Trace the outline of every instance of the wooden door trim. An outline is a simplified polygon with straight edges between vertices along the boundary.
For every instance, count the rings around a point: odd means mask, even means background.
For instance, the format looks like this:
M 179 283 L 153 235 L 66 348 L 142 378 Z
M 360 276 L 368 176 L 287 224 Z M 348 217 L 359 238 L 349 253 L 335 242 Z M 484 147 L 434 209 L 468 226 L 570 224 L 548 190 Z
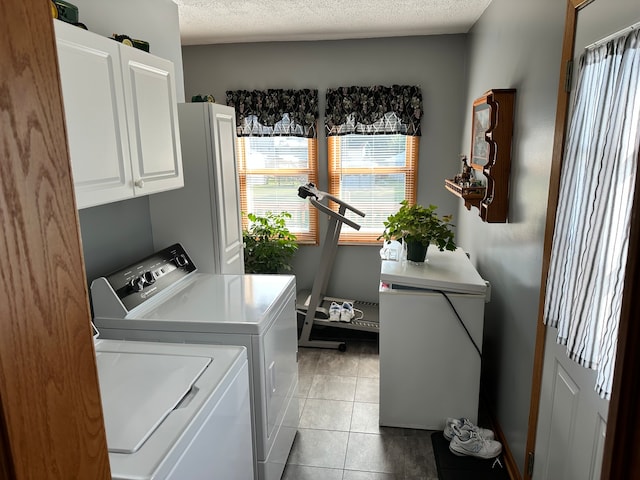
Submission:
M 0 477 L 15 480 L 40 479 L 89 479 L 104 480 L 111 479 L 91 327 L 89 305 L 69 156 L 50 2 L 39 0 L 2 0 L 0 31 L 5 32 L 0 47 L 0 151 L 0 252 L 4 258 L 0 289 L 5 294 L 0 304 Z
M 565 85 L 569 62 L 573 59 L 576 23 L 578 11 L 594 0 L 567 0 L 558 91 L 551 170 L 550 175 L 543 253 L 536 335 L 534 350 L 534 358 L 526 450 L 526 460 L 523 478 L 527 480 L 531 479 L 529 463 L 532 459 L 529 454 L 534 452 L 536 438 L 542 380 L 545 347 L 546 329 L 543 316 L 546 290 L 546 280 L 549 268 L 557 205 L 558 201 L 560 180 L 566 132 L 566 123 L 570 96 Z
M 636 348 L 640 343 L 640 324 L 630 320 L 640 317 L 640 303 L 633 301 L 633 295 L 640 291 L 640 251 L 638 246 L 640 242 L 640 175 L 637 175 L 623 301 L 619 329 L 619 337 L 612 395 L 610 400 L 601 476 L 602 480 L 640 478 L 640 458 L 637 454 L 635 437 L 640 427 L 640 413 L 637 407 L 640 397 L 640 351 Z M 544 303 L 556 214 L 566 133 L 566 127 L 570 95 L 565 86 L 569 62 L 573 59 L 576 24 L 579 11 L 595 0 L 567 0 L 567 6 L 563 41 L 551 168 L 547 209 L 537 325 L 526 453 L 534 452 L 539 411 L 546 332 L 546 327 L 543 322 Z M 528 480 L 532 477 L 528 472 L 528 459 L 523 478 Z
M 619 327 L 615 370 L 608 416 L 601 479 L 619 479 L 640 478 L 640 457 L 637 452 L 637 433 L 640 426 L 640 411 L 638 407 L 640 400 L 640 351 L 638 347 L 640 340 L 640 303 L 636 301 L 640 288 L 640 154 L 636 163 L 639 167 L 636 176 L 628 254 L 623 294 L 622 309 Z

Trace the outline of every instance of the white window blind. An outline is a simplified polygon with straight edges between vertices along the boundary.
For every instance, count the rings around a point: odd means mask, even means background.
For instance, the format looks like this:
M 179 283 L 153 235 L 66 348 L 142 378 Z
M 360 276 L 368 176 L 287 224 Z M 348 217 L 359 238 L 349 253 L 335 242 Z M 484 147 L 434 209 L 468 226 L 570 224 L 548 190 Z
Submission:
M 238 141 L 241 208 L 244 213 L 253 213 L 260 216 L 269 211 L 276 213 L 286 211 L 293 216 L 287 220 L 287 226 L 291 232 L 295 234 L 299 243 L 317 243 L 317 214 L 315 209 L 310 209 L 308 203 L 298 197 L 297 192 L 299 186 L 310 182 L 317 183 L 317 140 L 312 138 L 285 136 L 267 136 L 263 137 L 239 137 Z M 243 214 L 243 225 L 247 227 L 247 217 Z
M 355 206 L 367 215 L 363 218 L 347 212 L 347 217 L 362 226 L 359 232 L 344 224 L 340 238 L 341 243 L 375 243 L 383 230 L 383 223 L 389 215 L 397 211 L 402 200 L 406 199 L 414 204 L 416 200 L 418 145 L 419 137 L 398 134 L 378 135 L 349 134 L 329 137 L 329 173 L 330 193 Z

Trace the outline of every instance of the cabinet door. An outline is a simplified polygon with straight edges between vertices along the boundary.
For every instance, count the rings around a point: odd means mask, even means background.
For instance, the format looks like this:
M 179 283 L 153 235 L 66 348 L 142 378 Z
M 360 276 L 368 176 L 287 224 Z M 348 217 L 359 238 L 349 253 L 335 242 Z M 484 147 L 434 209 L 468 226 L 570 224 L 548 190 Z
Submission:
M 55 20 L 54 22 L 68 138 L 77 206 L 83 208 L 133 197 L 126 117 L 124 109 L 124 97 L 118 43 L 68 24 Z
M 145 195 L 161 191 L 182 187 L 183 181 L 174 73 L 173 63 L 129 46 L 120 45 L 120 54 L 122 66 L 127 117 L 129 126 L 129 137 L 132 169 L 135 195 Z
M 213 139 L 214 158 L 216 163 L 215 169 L 216 177 L 215 181 L 216 195 L 216 201 L 214 206 L 217 210 L 219 231 L 218 235 L 220 251 L 220 274 L 244 273 L 243 243 L 240 206 L 239 183 L 236 156 L 235 112 L 231 107 L 211 105 L 212 116 L 211 120 L 214 132 Z

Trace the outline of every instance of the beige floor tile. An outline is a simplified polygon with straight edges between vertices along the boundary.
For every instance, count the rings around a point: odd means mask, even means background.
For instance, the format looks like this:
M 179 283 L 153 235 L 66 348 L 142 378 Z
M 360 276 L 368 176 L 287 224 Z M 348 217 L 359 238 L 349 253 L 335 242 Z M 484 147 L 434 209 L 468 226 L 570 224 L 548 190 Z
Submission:
M 304 410 L 300 419 L 299 427 L 309 429 L 317 429 L 341 431 L 349 431 L 353 407 L 353 402 L 307 398 L 305 404 Z
M 357 377 L 352 377 L 333 375 L 320 375 L 316 374 L 313 378 L 313 381 L 307 396 L 311 398 L 333 400 L 354 401 L 356 386 Z
M 359 377 L 357 379 L 355 395 L 354 399 L 356 402 L 379 403 L 379 378 Z
M 345 469 L 350 470 L 365 471 L 385 473 L 392 473 L 398 475 L 404 475 L 404 449 L 405 437 L 392 435 L 380 435 L 350 432 L 345 463 Z
M 303 398 L 307 397 L 312 384 L 314 375 L 312 374 L 298 373 L 298 389 L 297 396 Z
M 350 430 L 352 432 L 380 434 L 379 420 L 379 407 L 377 404 L 369 403 L 361 403 L 355 402 L 354 405 Z
M 385 473 L 345 470 L 344 473 L 343 480 L 404 480 L 403 477 L 392 474 Z
M 432 431 L 384 427 L 379 427 L 379 363 L 377 342 L 367 341 L 348 343 L 347 351 L 300 348 L 298 396 L 300 411 L 300 426 L 282 480 L 437 480 L 437 471 L 430 436 Z
M 288 464 L 283 475 L 282 480 L 343 480 L 343 469 L 334 469 Z
M 357 377 L 379 378 L 379 359 L 378 355 L 368 354 L 364 354 L 360 356 Z
M 359 355 L 350 355 L 348 352 L 344 353 L 332 350 L 324 350 L 320 352 L 315 372 L 317 374 L 348 376 L 356 376 L 358 373 Z
M 299 420 L 302 416 L 302 412 L 303 414 L 305 404 L 306 402 L 306 398 L 298 398 L 299 404 Z
M 300 347 L 298 351 L 298 374 L 315 374 L 316 369 L 319 357 L 321 352 L 317 349 L 306 348 Z
M 348 441 L 349 436 L 348 432 L 341 432 L 321 430 L 314 430 L 299 428 L 288 461 L 289 464 L 338 469 L 343 469 Z

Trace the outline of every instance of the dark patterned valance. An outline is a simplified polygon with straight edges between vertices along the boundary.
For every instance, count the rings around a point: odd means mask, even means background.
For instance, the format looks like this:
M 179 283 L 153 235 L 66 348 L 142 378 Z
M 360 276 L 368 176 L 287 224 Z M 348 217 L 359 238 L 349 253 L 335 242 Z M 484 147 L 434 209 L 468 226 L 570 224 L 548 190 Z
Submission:
M 341 135 L 353 133 L 370 134 L 403 134 L 411 136 L 421 136 L 420 120 L 422 115 L 422 98 L 420 86 L 394 85 L 390 87 L 380 86 L 362 87 L 356 86 L 327 89 L 325 123 L 327 135 Z
M 312 138 L 316 138 L 317 134 L 318 104 L 318 90 L 305 89 L 299 90 L 271 89 L 265 91 L 255 90 L 251 91 L 243 90 L 227 91 L 227 105 L 234 107 L 236 112 L 237 136 L 294 136 Z

